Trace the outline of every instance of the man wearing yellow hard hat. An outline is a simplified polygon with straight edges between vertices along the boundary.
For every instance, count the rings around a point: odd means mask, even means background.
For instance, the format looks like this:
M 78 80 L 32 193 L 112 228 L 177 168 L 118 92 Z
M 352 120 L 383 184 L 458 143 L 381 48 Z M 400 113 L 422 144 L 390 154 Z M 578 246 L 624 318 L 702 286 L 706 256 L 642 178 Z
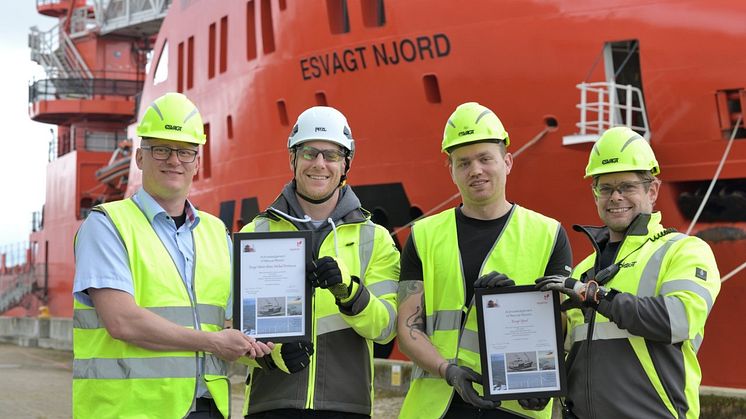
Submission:
M 474 289 L 533 284 L 537 277 L 553 274 L 568 274 L 572 259 L 566 233 L 557 221 L 508 201 L 505 191 L 506 180 L 513 165 L 512 155 L 506 151 L 511 141 L 501 121 L 490 109 L 475 102 L 459 105 L 446 122 L 441 149 L 448 157 L 450 174 L 460 193 L 463 204 L 416 222 L 401 257 L 397 335 L 400 347 L 415 363 L 410 387 L 399 416 L 403 418 L 460 418 L 477 417 L 484 418 L 551 417 L 551 404 L 548 399 L 494 402 L 482 398 L 478 329 L 473 296 Z
M 121 417 L 226 418 L 230 417 L 230 398 L 227 361 L 232 361 L 245 354 L 254 358 L 270 353 L 270 347 L 233 329 L 224 329 L 226 315 L 230 316 L 231 282 L 230 242 L 224 225 L 218 218 L 197 210 L 187 198 L 193 178 L 197 174 L 199 145 L 205 144 L 202 119 L 195 105 L 183 94 L 169 93 L 155 100 L 146 110 L 137 128 L 142 141 L 135 155 L 137 167 L 142 170 L 142 187 L 129 199 L 97 205 L 80 227 L 75 242 L 76 266 L 74 285 L 74 312 L 73 417 L 80 418 Z
M 699 418 L 699 387 L 702 375 L 695 355 L 703 340 L 705 322 L 720 289 L 719 272 L 711 249 L 703 240 L 662 227 L 662 214 L 653 210 L 661 186 L 659 165 L 647 140 L 629 128 L 615 127 L 604 132 L 591 150 L 584 177 L 592 179 L 592 193 L 603 227 L 574 226 L 590 239 L 595 251 L 574 268 L 571 278 L 555 276 L 537 279 L 539 289 L 560 291 L 570 297 L 564 304 L 567 308 L 568 327 L 565 346 L 570 349 L 567 361 L 569 391 L 565 403 L 565 417 L 630 418 L 672 417 L 681 418 Z

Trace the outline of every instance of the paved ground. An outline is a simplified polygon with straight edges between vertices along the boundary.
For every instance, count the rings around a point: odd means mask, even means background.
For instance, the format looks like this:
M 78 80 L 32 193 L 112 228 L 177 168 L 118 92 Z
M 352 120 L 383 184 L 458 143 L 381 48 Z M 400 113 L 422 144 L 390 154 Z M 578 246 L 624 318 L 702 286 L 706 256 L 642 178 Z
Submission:
M 40 419 L 67 418 L 71 417 L 71 386 L 72 352 L 18 346 L 0 343 L 0 418 L 27 418 Z M 391 418 L 396 417 L 403 399 L 394 397 L 377 399 L 374 418 Z M 240 412 L 243 403 L 242 376 L 235 375 L 230 379 L 234 383 L 233 392 L 233 412 Z

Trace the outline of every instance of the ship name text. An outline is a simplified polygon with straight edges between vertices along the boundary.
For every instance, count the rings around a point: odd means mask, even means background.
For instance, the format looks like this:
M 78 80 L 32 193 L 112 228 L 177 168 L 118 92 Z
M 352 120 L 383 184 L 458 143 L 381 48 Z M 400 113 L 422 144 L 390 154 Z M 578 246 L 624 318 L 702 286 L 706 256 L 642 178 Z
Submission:
M 449 38 L 443 33 L 432 34 L 383 42 L 373 44 L 347 48 L 343 50 L 327 52 L 302 58 L 300 62 L 301 75 L 304 80 L 318 79 L 327 76 L 332 76 L 342 73 L 364 70 L 371 66 L 379 67 L 396 65 L 409 62 L 443 58 L 450 54 L 451 46 Z

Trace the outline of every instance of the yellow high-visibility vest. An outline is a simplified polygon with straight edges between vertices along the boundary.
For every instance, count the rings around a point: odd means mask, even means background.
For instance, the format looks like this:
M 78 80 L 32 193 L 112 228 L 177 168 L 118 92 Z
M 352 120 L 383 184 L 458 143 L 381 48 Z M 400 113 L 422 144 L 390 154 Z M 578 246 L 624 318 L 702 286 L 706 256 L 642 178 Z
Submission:
M 426 323 L 426 332 L 431 342 L 441 355 L 450 362 L 469 367 L 477 372 L 481 371 L 477 320 L 473 302 L 465 305 L 465 283 L 458 244 L 455 209 L 450 209 L 417 222 L 412 229 L 416 249 L 422 263 L 423 271 Z M 544 275 L 546 267 L 552 253 L 560 226 L 557 221 L 522 207 L 515 205 L 501 234 L 482 265 L 480 276 L 493 271 L 503 273 L 515 281 L 516 285 L 533 285 L 535 280 Z M 442 417 L 448 409 L 454 390 L 444 379 L 430 374 L 415 364 L 409 391 L 404 401 L 400 414 L 400 418 L 433 418 Z M 552 402 L 540 411 L 525 410 L 515 401 L 503 401 L 500 408 L 523 416 L 535 418 L 551 418 Z M 483 395 L 482 386 L 474 385 L 478 392 Z M 466 321 L 461 332 L 462 317 L 465 313 Z
M 198 357 L 203 359 L 205 383 L 219 410 L 227 418 L 230 413 L 230 383 L 227 377 L 228 363 L 209 353 L 182 351 L 152 351 L 111 337 L 93 308 L 74 300 L 73 416 L 77 418 L 132 417 L 177 418 L 186 416 L 194 400 L 197 387 Z M 185 285 L 174 262 L 144 214 L 132 199 L 101 204 L 97 209 L 105 213 L 112 222 L 119 234 L 127 251 L 133 281 L 135 302 L 141 307 L 182 326 L 207 331 L 220 331 L 224 325 L 226 303 L 229 297 L 231 282 L 231 257 L 226 250 L 226 228 L 218 218 L 199 211 L 200 221 L 193 231 L 195 262 L 193 281 L 194 303 L 190 298 Z

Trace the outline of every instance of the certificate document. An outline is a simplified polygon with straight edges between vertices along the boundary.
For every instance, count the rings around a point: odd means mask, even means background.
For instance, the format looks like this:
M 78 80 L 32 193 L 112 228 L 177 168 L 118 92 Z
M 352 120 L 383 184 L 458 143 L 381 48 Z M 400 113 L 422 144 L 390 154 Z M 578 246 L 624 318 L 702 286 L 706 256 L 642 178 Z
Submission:
M 306 264 L 310 260 L 311 233 L 306 231 L 296 232 L 268 232 L 238 233 L 234 235 L 234 327 L 239 328 L 246 334 L 262 341 L 283 342 L 302 340 L 311 340 L 311 306 L 310 287 L 306 279 Z
M 534 285 L 498 288 L 494 289 L 475 289 L 475 305 L 477 310 L 484 395 L 486 399 L 497 400 L 513 400 L 525 398 L 547 398 L 564 394 L 566 387 L 565 380 L 561 322 L 559 306 L 559 297 L 556 292 L 535 290 Z

